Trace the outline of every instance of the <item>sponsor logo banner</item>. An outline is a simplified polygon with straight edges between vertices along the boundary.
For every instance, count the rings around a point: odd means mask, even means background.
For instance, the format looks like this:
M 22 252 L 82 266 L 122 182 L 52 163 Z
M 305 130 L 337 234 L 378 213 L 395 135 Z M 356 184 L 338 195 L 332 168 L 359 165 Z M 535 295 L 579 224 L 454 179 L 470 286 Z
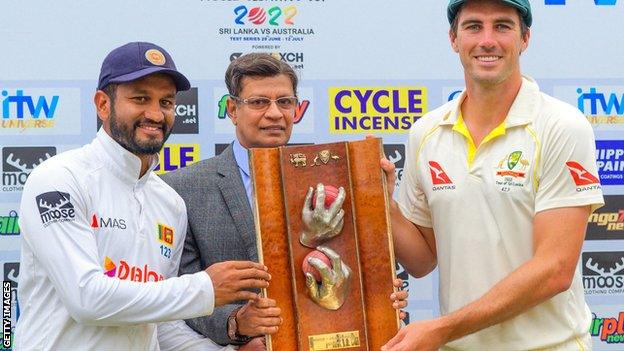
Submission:
M 9 213 L 0 212 L 0 236 L 12 236 L 20 234 L 19 218 L 18 214 L 16 210 L 11 210 L 7 212 Z
M 198 93 L 198 88 L 192 86 L 191 90 L 178 92 L 176 96 L 175 113 L 175 121 L 172 132 L 174 134 L 199 134 Z
M 624 195 L 604 195 L 605 205 L 597 210 L 589 216 L 588 222 L 586 240 L 605 240 L 620 239 L 624 240 Z
M 182 168 L 197 162 L 200 160 L 200 155 L 199 144 L 165 144 L 159 155 L 159 164 L 154 170 L 156 174 L 161 174 Z
M 554 87 L 554 96 L 575 106 L 586 116 L 588 120 L 595 128 L 602 129 L 613 129 L 615 125 L 623 126 L 624 122 L 624 86 L 597 86 L 558 86 Z
M 427 112 L 427 87 L 330 87 L 328 93 L 330 114 L 329 119 L 330 133 L 367 133 L 371 132 L 394 133 L 404 133 L 408 131 L 414 122 Z
M 401 180 L 405 162 L 405 146 L 402 144 L 384 144 L 384 153 L 388 159 L 395 165 L 395 171 L 396 177 L 395 186 L 395 190 L 398 189 Z
M 25 183 L 32 170 L 44 161 L 58 153 L 56 147 L 47 146 L 43 147 L 2 147 L 2 192 L 17 192 L 22 191 Z
M 620 295 L 624 295 L 624 252 L 582 252 L 582 264 L 583 284 L 586 295 L 598 295 L 603 296 Z
M 80 89 L 76 88 L 24 88 L 0 87 L 0 135 L 76 135 L 81 134 Z
M 621 310 L 621 306 L 611 306 L 611 308 L 607 308 L 607 306 L 592 306 L 592 320 L 589 331 L 592 337 L 594 346 L 601 350 L 622 350 L 622 346 L 624 345 L 624 311 Z
M 596 141 L 596 158 L 600 182 L 603 185 L 624 185 L 624 140 L 605 140 L 603 141 Z

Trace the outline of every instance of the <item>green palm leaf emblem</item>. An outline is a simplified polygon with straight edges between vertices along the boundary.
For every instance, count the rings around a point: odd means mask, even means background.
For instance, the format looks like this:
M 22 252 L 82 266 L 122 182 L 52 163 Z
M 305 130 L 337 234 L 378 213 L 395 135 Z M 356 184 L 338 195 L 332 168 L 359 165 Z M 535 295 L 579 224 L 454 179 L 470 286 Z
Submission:
M 509 156 L 507 162 L 508 169 L 511 170 L 516 166 L 520 159 L 522 155 L 522 151 L 513 151 Z

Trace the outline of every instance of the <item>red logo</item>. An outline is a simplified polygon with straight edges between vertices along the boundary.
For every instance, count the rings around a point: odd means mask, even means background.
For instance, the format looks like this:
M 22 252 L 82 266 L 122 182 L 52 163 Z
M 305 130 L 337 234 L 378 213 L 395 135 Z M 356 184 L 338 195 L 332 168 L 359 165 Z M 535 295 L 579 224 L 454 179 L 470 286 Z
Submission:
M 106 228 L 120 229 L 123 230 L 127 229 L 126 220 L 122 218 L 103 217 L 99 217 L 94 213 L 91 220 L 91 227 L 95 229 Z
M 429 161 L 428 163 L 429 165 L 431 177 L 434 186 L 435 185 L 454 184 L 446 173 L 438 163 L 434 161 Z
M 295 112 L 295 116 L 293 122 L 295 124 L 299 123 L 303 118 L 309 106 L 310 102 L 309 100 L 302 100 L 297 104 Z
M 576 185 L 579 186 L 595 184 L 599 183 L 599 180 L 593 175 L 578 163 L 574 161 L 567 161 L 566 164 Z
M 106 255 L 104 265 L 104 274 L 110 277 L 116 277 L 122 280 L 127 280 L 139 282 L 155 282 L 164 280 L 164 276 L 156 271 L 150 269 L 148 265 L 146 264 L 142 267 L 132 265 L 124 260 L 120 260 L 119 265 L 118 265 L 110 258 Z

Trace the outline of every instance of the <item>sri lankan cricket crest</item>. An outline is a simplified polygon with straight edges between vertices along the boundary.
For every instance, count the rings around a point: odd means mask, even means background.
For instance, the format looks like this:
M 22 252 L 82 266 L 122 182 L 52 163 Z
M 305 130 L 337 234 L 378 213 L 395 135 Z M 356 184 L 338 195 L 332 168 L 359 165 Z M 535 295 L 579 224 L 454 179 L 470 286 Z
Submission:
M 524 155 L 522 151 L 516 150 L 506 155 L 499 160 L 497 166 L 495 166 L 495 176 L 496 184 L 500 191 L 507 192 L 515 188 L 520 188 L 525 186 L 528 171 L 530 167 L 530 162 L 527 158 L 523 157 Z

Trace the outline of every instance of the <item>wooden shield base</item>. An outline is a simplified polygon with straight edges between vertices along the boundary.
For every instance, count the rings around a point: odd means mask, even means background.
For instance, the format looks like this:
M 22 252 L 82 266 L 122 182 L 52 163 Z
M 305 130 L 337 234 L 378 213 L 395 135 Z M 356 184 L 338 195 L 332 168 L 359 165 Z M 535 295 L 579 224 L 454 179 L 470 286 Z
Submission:
M 389 296 L 395 290 L 391 282 L 395 276 L 393 249 L 389 222 L 384 175 L 379 166 L 382 148 L 380 139 L 368 139 L 362 141 L 251 150 L 250 160 L 254 189 L 254 208 L 259 256 L 261 261 L 268 267 L 272 277 L 269 288 L 263 291 L 264 296 L 274 299 L 282 311 L 283 323 L 278 332 L 267 339 L 267 349 L 276 351 L 377 350 L 398 332 L 399 324 L 398 312 L 392 308 Z M 319 183 L 345 188 L 346 196 L 343 206 L 345 213 L 343 230 L 339 235 L 323 244 L 336 251 L 353 272 L 350 290 L 346 302 L 336 311 L 328 310 L 316 305 L 306 293 L 305 278 L 301 268 L 305 255 L 313 250 L 300 244 L 299 239 L 302 228 L 301 214 L 307 189 Z

